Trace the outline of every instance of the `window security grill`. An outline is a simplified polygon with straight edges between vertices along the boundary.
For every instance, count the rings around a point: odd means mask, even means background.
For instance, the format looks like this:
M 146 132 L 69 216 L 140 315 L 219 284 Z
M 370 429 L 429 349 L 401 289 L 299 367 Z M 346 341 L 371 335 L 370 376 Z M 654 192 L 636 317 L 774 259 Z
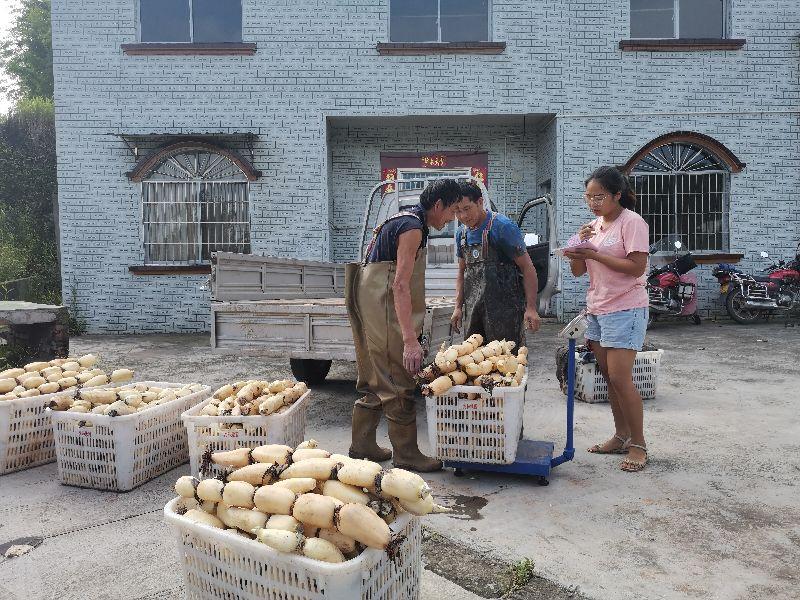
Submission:
M 693 144 L 679 143 L 670 143 L 654 149 L 635 166 L 631 174 L 637 197 L 637 209 L 650 226 L 650 244 L 666 238 L 681 241 L 685 250 L 692 251 L 725 251 L 728 247 L 729 171 L 720 161 L 704 148 Z
M 240 169 L 226 157 L 203 151 L 192 151 L 171 156 L 161 163 L 142 184 L 142 215 L 145 264 L 201 264 L 210 262 L 211 252 L 220 251 L 250 253 L 249 184 Z

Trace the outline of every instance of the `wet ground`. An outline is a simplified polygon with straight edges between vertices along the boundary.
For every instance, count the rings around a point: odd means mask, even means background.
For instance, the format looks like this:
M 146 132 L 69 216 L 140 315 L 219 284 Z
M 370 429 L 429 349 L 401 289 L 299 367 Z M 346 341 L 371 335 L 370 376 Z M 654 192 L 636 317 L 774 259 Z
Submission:
M 575 460 L 555 468 L 548 487 L 540 487 L 530 478 L 471 472 L 458 479 L 450 470 L 430 477 L 436 495 L 454 513 L 426 517 L 424 598 L 470 599 L 500 597 L 518 576 L 513 598 L 678 599 L 796 599 L 800 568 L 800 364 L 800 328 L 779 322 L 745 326 L 707 321 L 697 328 L 689 323 L 657 324 L 647 339 L 665 350 L 656 399 L 646 401 L 645 416 L 651 463 L 642 474 L 625 474 L 618 469 L 619 457 L 588 455 L 584 448 L 611 435 L 611 416 L 607 404 L 577 404 L 575 416 Z M 59 486 L 55 465 L 0 477 L 0 545 L 20 537 L 41 537 L 45 541 L 28 555 L 0 562 L 0 598 L 180 598 L 182 591 L 171 534 L 162 521 L 161 508 L 172 495 L 171 482 L 188 468 L 184 466 L 124 495 Z M 72 340 L 73 353 L 96 352 L 107 365 L 134 367 L 138 379 L 198 381 L 214 386 L 247 377 L 272 378 L 289 376 L 288 361 L 217 355 L 209 350 L 207 336 L 87 336 Z M 525 437 L 553 440 L 559 453 L 564 445 L 565 402 L 555 377 L 556 324 L 546 324 L 540 333 L 530 338 L 531 368 L 525 411 Z M 347 451 L 355 371 L 350 363 L 335 363 L 327 383 L 315 388 L 307 432 L 333 451 Z M 424 410 L 419 402 L 420 442 L 425 447 Z

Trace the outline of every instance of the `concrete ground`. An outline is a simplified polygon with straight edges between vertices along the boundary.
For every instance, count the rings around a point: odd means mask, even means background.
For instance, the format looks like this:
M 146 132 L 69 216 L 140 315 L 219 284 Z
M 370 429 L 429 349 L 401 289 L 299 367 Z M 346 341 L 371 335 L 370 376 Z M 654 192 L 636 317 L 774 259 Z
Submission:
M 626 474 L 618 469 L 619 457 L 589 455 L 584 449 L 612 433 L 609 406 L 577 403 L 575 417 L 576 459 L 555 469 L 547 488 L 528 479 L 473 472 L 460 479 L 448 471 L 430 477 L 437 498 L 454 509 L 453 514 L 428 516 L 422 598 L 454 600 L 499 597 L 508 584 L 508 566 L 531 558 L 534 578 L 511 594 L 511 598 L 678 599 L 797 599 L 800 595 L 800 369 L 800 328 L 780 322 L 744 326 L 706 321 L 699 328 L 685 322 L 655 325 L 647 340 L 665 350 L 657 398 L 646 402 L 645 423 L 652 462 L 642 474 Z M 183 597 L 171 531 L 162 521 L 161 508 L 172 495 L 171 483 L 189 467 L 181 467 L 124 495 L 60 486 L 54 464 L 0 477 L 0 545 L 24 537 L 45 538 L 42 544 L 23 557 L 0 561 L 0 599 L 167 599 Z M 209 350 L 207 336 L 86 336 L 72 340 L 72 353 L 98 352 L 106 365 L 134 367 L 138 379 L 200 381 L 214 386 L 251 376 L 274 378 L 290 375 L 287 361 L 218 355 Z M 531 372 L 525 410 L 525 437 L 554 440 L 559 453 L 564 443 L 565 402 L 554 375 L 557 325 L 547 324 L 531 339 Z M 307 433 L 332 451 L 347 451 L 354 373 L 352 364 L 335 364 L 328 382 L 315 388 Z M 420 401 L 421 438 L 424 442 L 424 412 Z

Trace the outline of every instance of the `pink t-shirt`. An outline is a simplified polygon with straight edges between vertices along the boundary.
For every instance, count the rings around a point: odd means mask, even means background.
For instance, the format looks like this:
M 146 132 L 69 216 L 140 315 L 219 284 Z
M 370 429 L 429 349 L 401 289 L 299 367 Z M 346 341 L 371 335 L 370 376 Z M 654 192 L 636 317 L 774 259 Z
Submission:
M 615 271 L 597 261 L 587 259 L 586 263 L 590 281 L 587 297 L 587 309 L 590 314 L 599 315 L 648 306 L 648 295 L 645 287 L 647 268 L 641 277 L 635 277 Z M 622 258 L 633 252 L 649 252 L 648 240 L 649 228 L 645 220 L 634 211 L 623 209 L 619 216 L 609 224 L 602 226 L 602 216 L 591 222 L 596 232 L 591 240 L 600 253 Z

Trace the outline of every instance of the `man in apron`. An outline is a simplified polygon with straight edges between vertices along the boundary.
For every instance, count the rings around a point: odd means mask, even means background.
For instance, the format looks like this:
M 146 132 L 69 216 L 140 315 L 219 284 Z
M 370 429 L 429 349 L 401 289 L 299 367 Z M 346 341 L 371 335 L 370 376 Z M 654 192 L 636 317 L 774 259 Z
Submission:
M 481 190 L 474 182 L 461 183 L 462 197 L 456 208 L 456 215 L 461 223 L 456 232 L 456 239 L 459 267 L 456 289 L 456 306 L 451 321 L 455 330 L 459 331 L 463 320 L 467 335 L 481 334 L 486 341 L 507 339 L 515 342 L 518 347 L 525 344 L 525 328 L 535 332 L 540 328 L 540 318 L 537 311 L 537 299 L 538 281 L 536 271 L 528 254 L 523 235 L 518 226 L 505 216 L 485 209 Z
M 393 457 L 394 466 L 424 472 L 442 469 L 442 463 L 421 453 L 418 447 L 414 395 L 416 383 L 413 377 L 422 367 L 423 353 L 420 342 L 426 306 L 425 287 L 426 247 L 429 227 L 441 229 L 454 218 L 455 204 L 461 196 L 459 183 L 452 179 L 442 179 L 430 183 L 423 191 L 418 205 L 391 217 L 377 227 L 362 264 L 347 264 L 345 298 L 354 338 L 358 373 L 357 389 L 363 396 L 354 405 L 352 417 L 352 442 L 349 453 L 351 457 L 381 462 Z M 387 417 L 389 436 L 394 452 L 376 445 L 376 431 L 382 411 Z

